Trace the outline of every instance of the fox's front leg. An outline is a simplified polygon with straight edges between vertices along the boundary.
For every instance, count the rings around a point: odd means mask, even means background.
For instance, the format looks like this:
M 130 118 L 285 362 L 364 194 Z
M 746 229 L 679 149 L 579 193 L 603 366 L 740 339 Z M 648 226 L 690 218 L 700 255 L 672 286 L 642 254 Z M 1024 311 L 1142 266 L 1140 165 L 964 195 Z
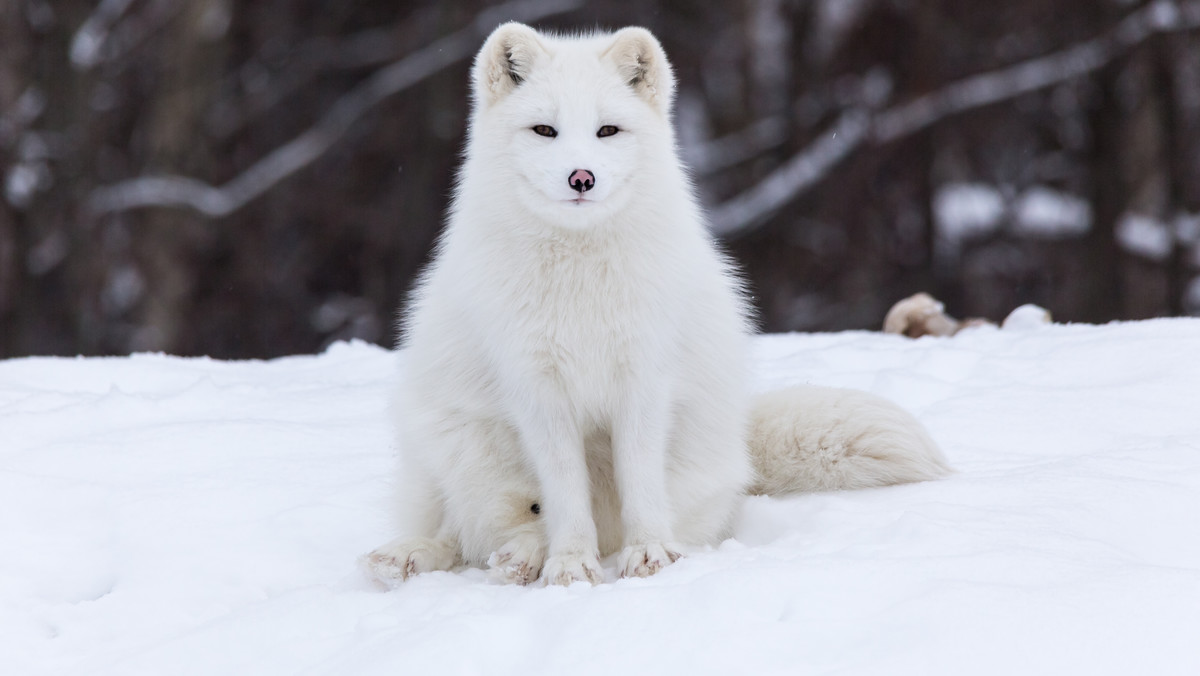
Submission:
M 541 574 L 548 584 L 567 585 L 581 581 L 598 584 L 603 580 L 599 559 L 596 527 L 591 510 L 590 484 L 582 433 L 563 406 L 550 403 L 528 412 L 518 420 L 522 443 L 535 469 L 541 488 L 540 506 L 548 542 L 548 555 Z
M 621 515 L 624 537 L 624 546 L 618 559 L 618 572 L 623 577 L 652 575 L 682 556 L 681 547 L 674 542 L 672 530 L 673 516 L 666 481 L 667 448 L 670 422 L 670 403 L 668 393 L 652 388 L 640 387 L 624 399 L 625 404 L 615 418 L 612 431 L 614 476 L 621 504 Z

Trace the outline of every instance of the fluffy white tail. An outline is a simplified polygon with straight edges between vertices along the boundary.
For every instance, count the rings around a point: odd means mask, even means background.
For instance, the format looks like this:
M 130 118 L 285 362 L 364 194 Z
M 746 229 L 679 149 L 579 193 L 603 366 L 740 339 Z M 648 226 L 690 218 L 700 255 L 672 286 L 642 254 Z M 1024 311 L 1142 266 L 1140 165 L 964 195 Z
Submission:
M 913 416 L 890 401 L 869 393 L 855 390 L 812 386 L 804 386 L 770 392 L 757 397 L 752 407 L 749 446 L 758 478 L 749 491 L 753 494 L 770 494 L 862 488 L 928 480 L 944 476 L 952 471 L 938 447 L 920 423 Z

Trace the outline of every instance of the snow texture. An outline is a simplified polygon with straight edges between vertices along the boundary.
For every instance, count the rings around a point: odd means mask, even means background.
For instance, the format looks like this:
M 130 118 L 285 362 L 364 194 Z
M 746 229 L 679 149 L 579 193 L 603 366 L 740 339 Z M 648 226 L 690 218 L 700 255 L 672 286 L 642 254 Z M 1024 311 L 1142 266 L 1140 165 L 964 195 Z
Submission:
M 1024 304 L 1013 310 L 1003 321 L 1001 325 L 1004 330 L 1028 330 L 1042 327 L 1051 322 L 1051 314 L 1044 308 L 1031 304 Z
M 1018 232 L 1032 236 L 1051 239 L 1073 237 L 1085 235 L 1092 227 L 1092 213 L 1090 204 L 1083 198 L 1041 186 L 1027 189 L 1018 199 L 1015 206 L 1016 215 L 1014 224 Z
M 950 338 L 911 339 L 867 332 L 760 336 L 754 344 L 755 383 L 762 389 L 800 383 L 861 388 L 894 400 L 924 422 L 958 471 L 942 481 L 869 490 L 748 499 L 733 538 L 714 550 L 694 552 L 649 579 L 615 580 L 615 561 L 605 560 L 606 583 L 559 588 L 491 585 L 478 569 L 422 575 L 390 591 L 374 587 L 357 568 L 356 557 L 386 540 L 393 451 L 384 414 L 386 388 L 396 373 L 393 354 L 364 343 L 337 343 L 322 355 L 239 363 L 151 355 L 101 359 L 30 358 L 0 362 L 0 661 L 6 674 L 514 674 L 639 673 L 1038 674 L 1200 674 L 1200 408 L 1198 404 L 1200 319 L 1176 319 L 1096 326 L 1042 326 L 1016 331 L 979 327 Z
M 1117 224 L 1116 231 L 1117 240 L 1126 251 L 1157 261 L 1163 261 L 1170 255 L 1174 244 L 1174 240 L 1171 229 L 1161 221 L 1136 213 L 1126 213 Z
M 1005 210 L 1005 199 L 999 190 L 987 184 L 954 182 L 939 186 L 934 197 L 933 210 L 938 237 L 956 245 L 964 240 L 988 234 L 998 229 Z

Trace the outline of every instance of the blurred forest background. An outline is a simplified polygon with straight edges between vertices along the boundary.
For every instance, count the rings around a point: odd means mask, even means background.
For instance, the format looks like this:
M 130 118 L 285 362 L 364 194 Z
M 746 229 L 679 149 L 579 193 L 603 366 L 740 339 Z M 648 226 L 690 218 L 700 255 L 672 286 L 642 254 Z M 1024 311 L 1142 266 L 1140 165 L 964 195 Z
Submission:
M 315 351 L 332 340 L 354 337 L 390 344 L 395 315 L 440 226 L 463 137 L 468 65 L 484 36 L 504 19 L 567 30 L 642 24 L 659 35 L 679 74 L 677 129 L 716 234 L 747 270 L 766 331 L 878 328 L 890 304 L 916 291 L 930 291 L 955 315 L 1000 318 L 1021 302 L 1039 303 L 1064 322 L 1200 314 L 1200 3 L 1195 0 L 706 0 L 449 2 L 429 0 L 0 0 L 0 354 L 121 354 L 145 349 L 239 359 Z

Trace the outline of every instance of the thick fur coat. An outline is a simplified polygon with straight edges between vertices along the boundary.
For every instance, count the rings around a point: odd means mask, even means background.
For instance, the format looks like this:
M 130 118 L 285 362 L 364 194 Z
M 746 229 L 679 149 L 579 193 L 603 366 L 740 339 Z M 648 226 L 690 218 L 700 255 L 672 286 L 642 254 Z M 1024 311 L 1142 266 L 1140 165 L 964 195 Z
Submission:
M 898 469 L 858 471 L 850 462 L 831 478 L 795 479 L 822 471 L 805 469 L 822 435 L 798 409 L 824 405 L 827 397 L 800 390 L 777 392 L 751 434 L 745 358 L 749 330 L 747 304 L 734 269 L 713 243 L 676 150 L 671 121 L 674 75 L 656 38 L 640 27 L 584 37 L 552 37 L 518 24 L 505 24 L 488 37 L 472 70 L 473 108 L 466 151 L 446 226 L 433 262 L 414 290 L 403 341 L 406 368 L 395 393 L 393 411 L 401 457 L 398 491 L 398 537 L 365 559 L 373 574 L 388 581 L 463 564 L 487 565 L 497 581 L 527 583 L 540 577 L 553 584 L 602 581 L 600 558 L 616 552 L 619 576 L 649 576 L 695 546 L 716 544 L 728 535 L 742 497 L 751 488 L 770 491 L 867 485 L 930 478 L 946 471 L 939 453 L 917 423 L 894 407 L 882 417 L 871 407 L 856 425 L 913 428 L 920 432 L 888 436 L 896 450 L 886 457 L 848 442 L 830 452 L 865 456 Z M 770 450 L 749 450 L 747 439 Z M 753 468 L 752 457 L 772 468 Z

